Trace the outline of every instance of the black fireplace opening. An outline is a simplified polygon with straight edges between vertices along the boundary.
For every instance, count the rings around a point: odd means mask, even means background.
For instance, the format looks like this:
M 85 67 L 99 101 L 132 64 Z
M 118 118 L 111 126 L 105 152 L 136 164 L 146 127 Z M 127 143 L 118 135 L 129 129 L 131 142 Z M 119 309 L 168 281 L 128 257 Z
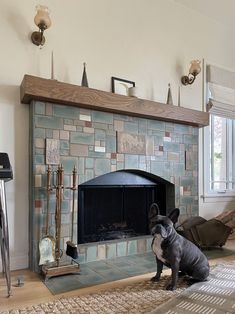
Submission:
M 122 170 L 103 175 L 86 182 L 78 186 L 78 243 L 86 243 L 128 238 L 146 235 L 150 234 L 148 217 L 148 213 L 151 203 L 156 202 L 159 206 L 161 214 L 167 214 L 170 208 L 174 208 L 175 201 L 174 192 L 174 185 L 166 180 L 143 171 L 129 170 Z

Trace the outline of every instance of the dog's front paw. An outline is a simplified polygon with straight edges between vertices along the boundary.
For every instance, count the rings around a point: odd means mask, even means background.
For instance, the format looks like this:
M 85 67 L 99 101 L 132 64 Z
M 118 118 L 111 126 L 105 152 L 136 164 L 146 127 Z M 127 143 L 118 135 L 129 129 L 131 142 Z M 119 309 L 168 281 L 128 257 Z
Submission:
M 160 280 L 160 276 L 155 275 L 155 276 L 151 278 L 151 281 L 154 282 L 158 282 Z
M 171 283 L 172 284 L 169 284 L 166 288 L 166 290 L 168 290 L 172 291 L 176 289 L 176 286 Z

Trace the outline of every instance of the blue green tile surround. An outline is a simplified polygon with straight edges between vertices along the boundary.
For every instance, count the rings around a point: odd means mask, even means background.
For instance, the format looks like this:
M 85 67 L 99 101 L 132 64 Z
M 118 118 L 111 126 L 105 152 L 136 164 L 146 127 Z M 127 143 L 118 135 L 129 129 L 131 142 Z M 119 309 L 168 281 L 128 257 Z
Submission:
M 60 161 L 63 165 L 65 170 L 65 182 L 69 182 L 72 169 L 75 164 L 78 170 L 78 183 L 80 184 L 97 176 L 113 171 L 124 169 L 138 169 L 153 173 L 175 184 L 175 205 L 181 209 L 181 217 L 198 214 L 198 128 L 190 126 L 167 122 L 91 110 L 76 107 L 32 101 L 30 107 L 30 236 L 30 268 L 35 271 L 39 271 L 38 263 L 39 257 L 38 244 L 44 233 L 46 210 L 46 192 L 45 188 L 46 180 L 45 147 L 45 138 L 52 138 L 60 141 Z M 107 258 L 105 259 L 143 253 L 150 251 L 150 237 L 145 237 L 123 241 L 110 241 L 83 245 L 79 245 L 80 257 L 80 262 L 87 262 Z M 117 153 L 117 132 L 144 135 L 146 140 L 146 155 Z M 66 242 L 70 237 L 70 215 L 72 196 L 70 192 L 66 191 L 62 205 L 63 217 L 61 247 L 66 248 Z M 50 233 L 54 234 L 54 215 L 55 193 L 52 192 L 50 214 Z M 188 163 L 192 168 L 186 167 L 185 159 L 186 151 L 191 159 Z M 74 156 L 74 149 L 77 149 L 78 154 Z

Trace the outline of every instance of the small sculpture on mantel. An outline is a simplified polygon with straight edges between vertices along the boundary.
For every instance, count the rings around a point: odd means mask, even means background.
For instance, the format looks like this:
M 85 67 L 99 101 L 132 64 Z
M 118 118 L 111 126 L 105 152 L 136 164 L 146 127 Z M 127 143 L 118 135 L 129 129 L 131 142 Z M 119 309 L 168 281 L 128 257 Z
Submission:
M 178 88 L 178 107 L 180 107 L 181 98 L 180 91 L 180 85 Z
M 54 69 L 54 54 L 52 50 L 51 55 L 51 80 L 55 80 Z
M 86 64 L 84 61 L 83 66 L 83 72 L 81 86 L 88 87 L 89 87 L 88 84 L 87 76 L 86 71 Z
M 167 99 L 166 104 L 171 105 L 173 105 L 173 101 L 172 96 L 170 83 L 168 83 L 168 88 Z

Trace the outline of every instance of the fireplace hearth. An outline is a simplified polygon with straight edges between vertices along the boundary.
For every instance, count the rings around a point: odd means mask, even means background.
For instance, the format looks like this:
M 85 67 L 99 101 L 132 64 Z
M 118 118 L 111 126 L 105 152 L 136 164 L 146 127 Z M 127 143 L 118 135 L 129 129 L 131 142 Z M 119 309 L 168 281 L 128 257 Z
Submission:
M 174 185 L 162 178 L 143 171 L 129 170 L 123 170 L 110 173 L 97 177 L 78 186 L 78 243 L 82 243 L 97 242 L 118 239 L 123 239 L 140 236 L 148 235 L 150 231 L 148 225 L 148 211 L 153 202 L 157 202 L 161 210 L 161 214 L 166 214 L 170 208 L 174 208 L 175 204 Z

